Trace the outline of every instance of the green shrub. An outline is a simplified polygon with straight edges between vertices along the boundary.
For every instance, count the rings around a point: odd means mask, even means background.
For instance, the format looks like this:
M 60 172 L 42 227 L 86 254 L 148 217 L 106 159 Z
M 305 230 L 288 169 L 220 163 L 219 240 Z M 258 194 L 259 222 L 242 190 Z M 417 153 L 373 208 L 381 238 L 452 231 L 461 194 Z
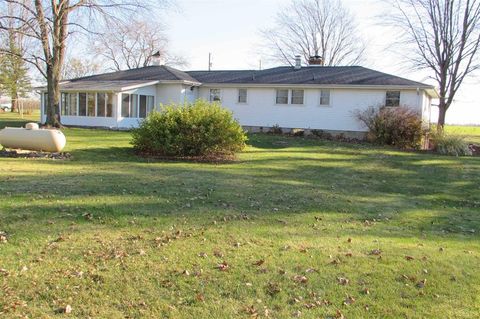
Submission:
M 240 151 L 245 147 L 246 135 L 239 123 L 234 119 L 231 112 L 216 103 L 211 104 L 205 101 L 199 100 L 193 104 L 183 105 L 171 105 L 166 107 L 160 112 L 153 112 L 141 123 L 139 128 L 132 130 L 132 143 L 136 151 L 143 154 L 158 156 L 187 157 L 208 157 L 229 156 Z
M 472 156 L 472 151 L 469 146 L 467 142 L 465 142 L 464 138 L 460 136 L 456 135 L 451 135 L 443 133 L 441 134 L 437 133 L 432 136 L 432 141 L 434 146 L 434 150 L 440 154 L 446 155 L 457 156 Z
M 417 149 L 421 147 L 421 143 L 425 132 L 421 118 L 419 114 L 410 108 L 406 107 L 385 108 L 387 107 L 377 108 L 371 107 L 366 110 L 358 112 L 356 114 L 357 119 L 363 123 L 368 129 L 367 139 L 375 143 L 383 145 L 390 145 L 405 149 Z

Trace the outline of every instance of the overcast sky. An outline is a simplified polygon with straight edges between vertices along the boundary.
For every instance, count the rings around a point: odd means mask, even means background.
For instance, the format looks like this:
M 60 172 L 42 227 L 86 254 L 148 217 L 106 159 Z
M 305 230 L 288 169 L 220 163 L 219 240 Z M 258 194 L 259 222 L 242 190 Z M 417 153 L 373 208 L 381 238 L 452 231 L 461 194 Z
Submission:
M 210 51 L 213 56 L 213 69 L 258 69 L 261 60 L 264 67 L 276 66 L 265 60 L 258 47 L 263 43 L 258 31 L 273 25 L 276 12 L 284 7 L 291 0 L 177 0 L 178 7 L 176 12 L 171 12 L 164 19 L 167 25 L 171 51 L 184 56 L 189 60 L 189 70 L 202 70 L 208 68 L 208 55 Z M 367 59 L 363 66 L 409 78 L 413 80 L 426 82 L 427 73 L 415 72 L 409 70 L 389 46 L 396 35 L 390 29 L 381 25 L 381 17 L 383 13 L 387 12 L 388 8 L 381 0 L 342 0 L 355 16 L 361 32 L 368 44 Z M 458 96 L 455 103 L 447 113 L 447 122 L 463 124 L 480 124 L 480 102 L 474 100 L 474 90 L 480 91 L 480 78 L 470 79 Z

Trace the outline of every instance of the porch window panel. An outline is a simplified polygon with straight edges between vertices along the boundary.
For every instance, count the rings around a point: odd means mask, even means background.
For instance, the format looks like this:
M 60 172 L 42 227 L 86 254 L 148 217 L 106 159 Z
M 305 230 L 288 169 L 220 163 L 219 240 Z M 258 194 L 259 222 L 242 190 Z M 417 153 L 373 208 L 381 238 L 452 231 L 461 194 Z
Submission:
M 113 94 L 109 93 L 107 93 L 106 96 L 106 117 L 113 117 Z
M 139 117 L 141 118 L 145 118 L 147 114 L 147 96 L 143 95 L 140 95 L 139 110 Z
M 130 117 L 130 95 L 128 94 L 122 94 L 122 106 L 121 113 L 122 117 Z
M 136 94 L 132 94 L 131 97 L 131 107 L 130 114 L 132 118 L 138 118 L 138 95 Z
M 42 94 L 43 110 L 45 116 L 47 113 L 48 97 L 48 93 L 46 92 Z
M 154 96 L 147 96 L 147 115 L 152 112 L 153 112 L 155 108 L 154 101 Z
M 88 105 L 87 104 L 88 110 L 88 116 L 91 117 L 95 117 L 95 94 L 93 93 L 88 93 L 87 97 L 87 101 Z
M 79 93 L 79 116 L 86 116 L 87 114 L 87 94 L 85 93 Z
M 78 114 L 78 109 L 77 111 L 78 106 L 77 104 L 78 102 L 77 93 L 70 93 L 69 96 L 69 107 L 70 107 L 68 115 L 71 116 L 77 116 Z
M 106 105 L 105 93 L 97 93 L 97 117 L 105 117 L 106 115 Z
M 69 102 L 68 93 L 61 93 L 61 113 L 60 113 L 62 116 L 70 114 L 69 113 L 69 108 L 68 106 Z

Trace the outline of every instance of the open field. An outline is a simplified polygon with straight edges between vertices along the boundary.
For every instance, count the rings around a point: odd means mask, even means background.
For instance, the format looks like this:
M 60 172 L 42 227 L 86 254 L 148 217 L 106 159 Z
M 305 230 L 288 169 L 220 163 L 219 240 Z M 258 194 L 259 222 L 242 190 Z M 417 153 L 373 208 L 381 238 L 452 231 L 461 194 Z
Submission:
M 476 143 L 474 144 L 480 145 L 480 126 L 447 126 L 446 128 L 446 132 L 452 134 L 463 136 L 467 142 L 472 143 Z
M 251 135 L 248 147 L 236 163 L 219 165 L 173 162 L 152 162 L 134 156 L 129 145 L 129 133 L 81 129 L 67 129 L 68 149 L 75 158 L 70 161 L 34 160 L 0 158 L 0 230 L 8 235 L 0 244 L 0 318 L 58 318 L 67 317 L 88 318 L 265 318 L 325 318 L 343 315 L 347 318 L 478 318 L 480 308 L 480 158 L 458 158 L 396 151 L 391 149 L 279 136 Z M 0 114 L 0 126 L 22 124 L 10 115 Z M 73 307 L 70 314 L 57 313 L 67 305 Z M 480 138 L 477 130 L 472 138 Z

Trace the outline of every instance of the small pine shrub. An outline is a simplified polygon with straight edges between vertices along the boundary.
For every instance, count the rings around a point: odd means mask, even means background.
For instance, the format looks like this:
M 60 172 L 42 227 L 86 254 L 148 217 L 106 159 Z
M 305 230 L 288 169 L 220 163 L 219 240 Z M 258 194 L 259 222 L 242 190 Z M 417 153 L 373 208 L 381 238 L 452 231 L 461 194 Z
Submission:
M 406 107 L 384 108 L 386 107 L 378 108 L 371 107 L 366 110 L 355 113 L 358 120 L 364 124 L 368 129 L 367 139 L 374 143 L 382 145 L 389 145 L 404 149 L 417 149 L 421 147 L 421 143 L 425 132 L 421 118 L 419 114 L 410 108 Z
M 220 157 L 233 155 L 244 148 L 247 138 L 241 126 L 233 117 L 232 113 L 217 103 L 210 103 L 206 101 L 200 100 L 192 104 L 184 105 L 171 105 L 166 107 L 160 112 L 151 112 L 137 129 L 132 130 L 132 143 L 134 148 L 138 153 L 156 156 L 181 157 Z
M 460 136 L 446 134 L 444 133 L 437 133 L 432 136 L 432 141 L 434 146 L 434 150 L 440 154 L 454 156 L 472 156 L 472 151 L 469 146 L 467 142 L 465 142 L 464 138 Z

